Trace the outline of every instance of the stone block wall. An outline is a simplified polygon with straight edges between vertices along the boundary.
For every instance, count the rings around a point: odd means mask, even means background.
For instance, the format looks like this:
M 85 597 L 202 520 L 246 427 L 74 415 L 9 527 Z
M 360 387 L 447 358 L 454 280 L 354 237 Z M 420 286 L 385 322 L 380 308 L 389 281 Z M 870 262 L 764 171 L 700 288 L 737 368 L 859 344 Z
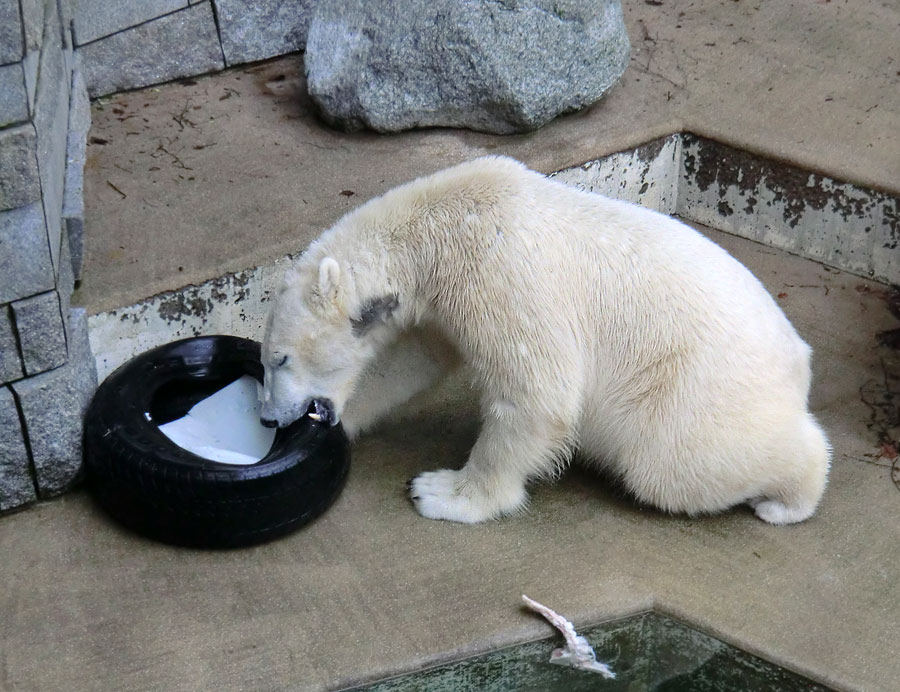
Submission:
M 84 237 L 83 167 L 90 120 L 90 98 L 199 74 L 304 49 L 314 0 L 0 0 L 0 513 L 64 491 L 77 479 L 81 467 L 83 415 L 98 382 L 84 311 L 69 307 L 75 281 L 81 278 Z
M 82 60 L 88 91 L 93 97 L 218 70 L 228 66 L 255 61 L 304 49 L 315 0 L 103 0 L 73 0 L 73 32 L 75 45 Z
M 87 321 L 83 310 L 70 309 L 70 299 L 81 264 L 83 204 L 64 204 L 66 197 L 81 196 L 85 141 L 90 121 L 89 101 L 78 59 L 72 48 L 70 0 L 0 0 L 0 512 L 67 490 L 77 476 L 81 463 L 81 434 L 83 413 L 97 382 L 94 360 L 87 342 Z

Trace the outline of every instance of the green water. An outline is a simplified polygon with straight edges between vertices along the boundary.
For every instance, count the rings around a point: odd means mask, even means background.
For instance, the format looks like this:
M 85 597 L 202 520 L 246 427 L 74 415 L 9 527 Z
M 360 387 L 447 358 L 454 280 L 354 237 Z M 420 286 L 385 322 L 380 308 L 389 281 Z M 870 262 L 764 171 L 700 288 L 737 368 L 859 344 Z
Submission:
M 830 692 L 829 688 L 737 649 L 719 640 L 659 614 L 648 613 L 609 623 L 581 632 L 593 646 L 599 660 L 609 665 L 616 674 L 616 679 L 606 680 L 596 673 L 580 671 L 549 663 L 550 652 L 561 645 L 561 637 L 520 645 L 461 661 L 356 688 L 354 692 L 556 692 L 620 691 L 639 692 L 779 692 L 807 691 Z

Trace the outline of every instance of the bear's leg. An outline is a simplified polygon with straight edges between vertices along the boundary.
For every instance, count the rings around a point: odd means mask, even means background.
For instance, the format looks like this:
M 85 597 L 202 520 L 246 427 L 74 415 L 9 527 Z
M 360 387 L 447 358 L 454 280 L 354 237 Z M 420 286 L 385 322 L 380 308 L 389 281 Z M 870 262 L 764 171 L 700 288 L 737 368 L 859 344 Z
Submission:
M 801 522 L 812 516 L 824 492 L 830 460 L 830 446 L 822 430 L 813 417 L 809 413 L 797 427 L 797 434 L 794 439 L 784 445 L 786 456 L 782 464 L 796 471 L 768 489 L 763 497 L 748 501 L 758 518 L 772 524 L 781 525 Z
M 476 523 L 520 510 L 527 501 L 525 482 L 532 477 L 552 474 L 564 445 L 564 435 L 554 435 L 552 426 L 534 419 L 515 416 L 491 417 L 487 419 L 464 467 L 458 471 L 447 469 L 420 474 L 410 483 L 410 495 L 418 512 L 427 518 Z M 557 432 L 563 427 L 555 426 Z

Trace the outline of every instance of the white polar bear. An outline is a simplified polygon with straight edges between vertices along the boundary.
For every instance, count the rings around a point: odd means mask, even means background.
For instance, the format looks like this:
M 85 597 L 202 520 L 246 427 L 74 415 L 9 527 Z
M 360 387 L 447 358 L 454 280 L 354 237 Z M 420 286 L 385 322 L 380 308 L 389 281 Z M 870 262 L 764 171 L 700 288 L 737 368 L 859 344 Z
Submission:
M 808 410 L 811 351 L 757 279 L 726 252 L 683 223 L 643 208 L 578 190 L 545 177 L 506 157 L 483 157 L 390 190 L 343 217 L 304 252 L 274 300 L 263 346 L 264 377 L 263 424 L 285 426 L 305 414 L 334 423 L 341 418 L 353 437 L 461 361 L 481 390 L 483 427 L 463 469 L 422 473 L 411 482 L 411 497 L 422 516 L 466 522 L 481 522 L 524 507 L 528 480 L 553 475 L 577 447 L 582 456 L 620 478 L 638 498 L 669 512 L 712 513 L 747 501 L 767 523 L 788 524 L 811 517 L 823 493 L 830 461 L 827 438 Z M 378 355 L 394 363 L 389 378 L 371 368 Z

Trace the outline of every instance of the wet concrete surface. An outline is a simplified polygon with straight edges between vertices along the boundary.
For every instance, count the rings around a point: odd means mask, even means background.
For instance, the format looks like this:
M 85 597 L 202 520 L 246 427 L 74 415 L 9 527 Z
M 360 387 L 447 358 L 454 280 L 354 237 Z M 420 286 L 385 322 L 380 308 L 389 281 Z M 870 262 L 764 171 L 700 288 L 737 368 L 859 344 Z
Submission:
M 355 445 L 349 485 L 332 509 L 307 529 L 278 542 L 238 552 L 188 551 L 151 543 L 118 529 L 80 491 L 0 519 L 0 690 L 327 690 L 552 633 L 518 606 L 523 591 L 584 626 L 655 607 L 750 651 L 840 689 L 893 692 L 900 674 L 894 643 L 900 640 L 900 473 L 897 462 L 900 356 L 876 337 L 898 326 L 887 287 L 726 234 L 710 233 L 761 277 L 815 351 L 812 404 L 835 448 L 832 477 L 821 509 L 809 523 L 783 529 L 764 525 L 746 508 L 702 520 L 667 516 L 635 505 L 603 480 L 573 467 L 557 484 L 535 484 L 527 514 L 473 527 L 422 520 L 405 497 L 405 480 L 423 470 L 461 466 L 479 428 L 474 394 L 461 382 L 449 382 Z M 298 250 L 351 207 L 405 180 L 483 153 L 507 153 L 546 173 L 680 131 L 690 131 L 748 151 L 889 193 L 900 193 L 900 64 L 895 51 L 900 7 L 879 1 L 754 3 L 725 1 L 688 4 L 625 2 L 634 56 L 621 84 L 588 111 L 563 117 L 533 135 L 502 137 L 440 129 L 389 136 L 339 133 L 320 124 L 305 97 L 299 56 L 112 97 L 94 104 L 86 183 L 86 275 L 73 300 L 94 313 L 131 304 L 150 295 L 265 264 Z
M 473 391 L 453 381 L 410 404 L 401 420 L 385 424 L 355 445 L 349 484 L 335 505 L 311 526 L 271 544 L 231 553 L 174 549 L 130 535 L 104 517 L 81 491 L 0 519 L 0 689 L 37 690 L 330 690 L 552 633 L 548 626 L 520 609 L 522 592 L 552 607 L 582 627 L 654 607 L 750 651 L 838 689 L 893 692 L 900 674 L 894 643 L 900 640 L 900 480 L 885 443 L 899 438 L 900 352 L 878 344 L 876 334 L 897 327 L 887 287 L 731 235 L 709 233 L 759 276 L 815 350 L 812 406 L 834 444 L 834 464 L 823 504 L 811 521 L 787 528 L 763 524 L 745 507 L 707 519 L 670 516 L 637 506 L 602 479 L 573 467 L 557 483 L 535 483 L 526 514 L 472 527 L 419 518 L 405 496 L 405 480 L 423 470 L 461 466 L 479 428 Z

